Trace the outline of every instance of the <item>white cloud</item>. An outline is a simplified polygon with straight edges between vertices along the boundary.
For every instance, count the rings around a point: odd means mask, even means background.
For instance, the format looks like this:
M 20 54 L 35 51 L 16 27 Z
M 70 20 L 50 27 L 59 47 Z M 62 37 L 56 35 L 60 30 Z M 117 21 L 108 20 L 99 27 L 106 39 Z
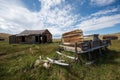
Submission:
M 92 18 L 88 20 L 86 20 L 80 23 L 79 27 L 80 25 L 80 29 L 81 27 L 84 31 L 97 30 L 105 28 L 110 27 L 111 27 L 117 24 L 120 24 L 119 20 L 120 22 L 120 14 L 116 14 L 116 15 L 107 16 L 103 16 L 98 18 Z
M 91 0 L 92 5 L 95 5 L 93 4 L 100 6 L 105 6 L 113 3 L 114 2 L 116 1 L 114 0 Z
M 102 10 L 99 11 L 91 14 L 91 15 L 83 17 L 77 22 L 79 22 L 78 25 L 75 25 L 84 31 L 85 33 L 87 31 L 98 30 L 110 27 L 114 27 L 115 25 L 120 24 L 120 14 L 119 13 L 115 13 L 119 11 L 119 7 L 115 8 Z
M 118 11 L 118 8 L 114 8 L 112 9 L 106 10 L 102 10 L 95 13 L 90 16 L 98 16 L 107 14 L 112 13 Z
M 50 7 L 61 4 L 62 0 L 46 0 L 48 1 L 44 0 L 39 0 L 42 4 L 42 9 L 46 9 L 44 10 L 49 9 L 50 9 Z
M 0 0 L 0 32 L 17 33 L 18 33 L 24 30 L 25 29 L 49 29 L 51 33 L 55 36 L 60 35 L 65 31 L 76 29 L 78 29 L 79 28 L 84 30 L 85 31 L 95 30 L 113 26 L 120 23 L 120 14 L 112 14 L 110 13 L 114 13 L 118 11 L 118 8 L 115 8 L 106 10 L 102 10 L 94 13 L 88 16 L 81 18 L 78 16 L 81 14 L 76 15 L 71 13 L 74 8 L 71 5 L 67 4 L 63 4 L 65 0 L 38 0 L 41 1 L 41 10 L 38 12 L 32 12 L 26 8 L 24 4 L 20 1 L 22 0 Z M 108 15 L 109 14 L 111 15 Z
M 18 33 L 23 30 L 26 29 L 46 29 L 46 28 L 50 30 L 54 35 L 58 35 L 63 32 L 62 31 L 61 28 L 67 28 L 71 26 L 74 22 L 76 18 L 73 14 L 72 16 L 71 10 L 72 12 L 72 8 L 71 6 L 67 4 L 68 5 L 62 5 L 62 2 L 64 2 L 64 0 L 40 0 L 41 2 L 41 10 L 38 12 L 32 12 L 26 8 L 24 4 L 19 0 L 19 3 L 18 1 L 17 3 L 18 0 L 0 0 L 0 27 L 1 31 L 0 29 L 1 33 L 2 31 L 10 33 L 12 32 L 13 33 Z M 60 8 L 56 6 L 58 6 L 61 5 L 63 6 Z M 54 7 L 54 9 L 52 9 L 50 8 Z

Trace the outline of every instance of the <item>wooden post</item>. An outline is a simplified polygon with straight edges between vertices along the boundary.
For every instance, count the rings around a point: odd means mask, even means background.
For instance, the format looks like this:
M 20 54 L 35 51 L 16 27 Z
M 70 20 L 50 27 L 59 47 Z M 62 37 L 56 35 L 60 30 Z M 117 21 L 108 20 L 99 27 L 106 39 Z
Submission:
M 77 42 L 75 42 L 75 52 L 77 55 Z
M 78 56 L 77 46 L 77 42 L 75 42 L 75 61 L 78 61 L 77 57 L 78 59 Z
M 93 57 L 92 52 L 88 52 L 88 59 L 91 61 Z M 89 44 L 90 49 L 92 49 L 93 45 L 93 43 L 94 42 L 90 41 Z

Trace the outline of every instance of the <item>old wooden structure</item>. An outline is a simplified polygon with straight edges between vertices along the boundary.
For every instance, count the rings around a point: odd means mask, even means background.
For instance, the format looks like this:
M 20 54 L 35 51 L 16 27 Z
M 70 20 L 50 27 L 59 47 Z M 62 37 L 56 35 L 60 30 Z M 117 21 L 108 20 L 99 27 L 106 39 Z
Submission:
M 67 32 L 62 35 L 62 43 L 59 45 L 60 49 L 59 47 L 59 52 L 57 52 L 57 53 L 61 54 L 63 53 L 59 53 L 62 52 L 64 49 L 64 51 L 68 51 L 76 53 L 75 56 L 77 55 L 78 58 L 78 56 L 80 53 L 81 55 L 84 54 L 88 56 L 88 58 L 87 56 L 88 60 L 92 60 L 94 57 L 93 51 L 94 53 L 94 51 L 98 51 L 97 57 L 98 56 L 102 54 L 101 51 L 101 49 L 105 48 L 103 49 L 106 49 L 110 44 L 111 46 L 111 42 L 110 39 L 102 39 L 104 40 L 99 39 L 99 34 L 96 34 L 83 36 L 83 31 L 81 30 L 72 30 L 74 31 Z M 90 38 L 86 40 L 85 38 L 87 37 L 91 37 Z M 79 59 L 77 58 L 75 58 L 73 59 Z
M 79 42 L 83 42 L 83 31 L 81 30 L 75 30 L 73 31 L 67 32 L 62 34 L 62 43 L 72 43 Z
M 75 44 L 77 44 L 76 49 L 77 49 L 77 53 L 84 53 L 95 50 L 95 49 L 99 49 L 100 48 L 109 46 L 111 44 L 109 39 L 105 39 L 101 40 L 99 38 L 99 34 L 96 34 L 83 36 L 83 34 L 82 30 L 73 30 L 75 31 L 71 31 L 63 34 L 62 37 L 62 44 L 60 46 L 64 48 L 66 50 L 70 51 L 75 52 Z M 85 40 L 85 37 L 90 37 L 91 38 L 92 36 L 92 39 L 88 40 Z
M 48 43 L 52 42 L 52 34 L 46 29 L 44 30 L 25 30 L 22 32 L 18 34 L 9 36 L 9 43 L 17 43 L 30 44 L 37 44 L 44 43 Z

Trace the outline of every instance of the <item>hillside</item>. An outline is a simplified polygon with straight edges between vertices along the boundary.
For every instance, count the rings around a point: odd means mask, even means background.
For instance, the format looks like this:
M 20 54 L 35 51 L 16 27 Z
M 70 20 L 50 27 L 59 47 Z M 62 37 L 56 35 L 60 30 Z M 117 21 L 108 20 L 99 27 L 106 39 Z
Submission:
M 119 33 L 107 34 L 105 35 L 117 36 L 119 40 L 120 38 L 120 31 Z
M 103 56 L 99 58 L 99 59 L 94 65 L 90 65 L 86 66 L 87 65 L 83 65 L 79 62 L 75 63 L 72 63 L 72 66 L 68 67 L 64 67 L 53 64 L 51 64 L 51 67 L 47 69 L 46 69 L 41 65 L 37 66 L 39 67 L 34 67 L 35 61 L 40 57 L 38 56 L 42 56 L 43 59 L 46 59 L 46 57 L 59 57 L 57 56 L 56 55 L 56 51 L 58 48 L 58 43 L 44 44 L 38 44 L 40 45 L 32 44 L 33 45 L 25 44 L 9 44 L 5 42 L 0 42 L 0 80 L 119 80 L 120 78 L 120 40 L 114 40 L 116 41 L 112 41 L 112 45 L 108 48 L 108 51 L 107 51 L 102 50 Z
M 0 37 L 4 38 L 6 42 L 7 40 L 8 42 L 8 39 L 10 35 L 11 34 L 4 33 L 0 33 Z

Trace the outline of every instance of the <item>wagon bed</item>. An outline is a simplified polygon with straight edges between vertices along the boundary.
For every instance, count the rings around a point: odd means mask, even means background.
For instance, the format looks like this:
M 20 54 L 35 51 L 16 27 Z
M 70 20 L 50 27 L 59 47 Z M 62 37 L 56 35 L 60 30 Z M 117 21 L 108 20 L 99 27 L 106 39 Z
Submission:
M 94 43 L 94 41 L 85 42 L 79 43 L 66 43 L 70 45 L 68 45 L 60 44 L 59 47 L 60 47 L 66 51 L 75 52 L 76 52 L 77 49 L 77 54 L 85 53 L 93 51 L 99 49 L 108 47 L 110 44 L 111 46 L 111 44 L 110 40 L 104 40 L 100 41 L 97 41 L 101 43 L 101 44 L 96 46 L 92 43 Z
M 108 47 L 108 46 L 112 44 L 111 43 L 110 39 L 102 39 L 102 41 L 99 37 L 99 34 L 96 34 L 83 36 L 83 31 L 81 30 L 72 30 L 74 31 L 67 32 L 62 35 L 62 42 L 59 46 L 61 49 L 62 47 L 62 50 L 73 52 L 76 52 L 78 54 L 90 52 L 95 50 Z M 89 39 L 85 40 L 86 36 L 87 37 L 93 38 L 91 39 Z

